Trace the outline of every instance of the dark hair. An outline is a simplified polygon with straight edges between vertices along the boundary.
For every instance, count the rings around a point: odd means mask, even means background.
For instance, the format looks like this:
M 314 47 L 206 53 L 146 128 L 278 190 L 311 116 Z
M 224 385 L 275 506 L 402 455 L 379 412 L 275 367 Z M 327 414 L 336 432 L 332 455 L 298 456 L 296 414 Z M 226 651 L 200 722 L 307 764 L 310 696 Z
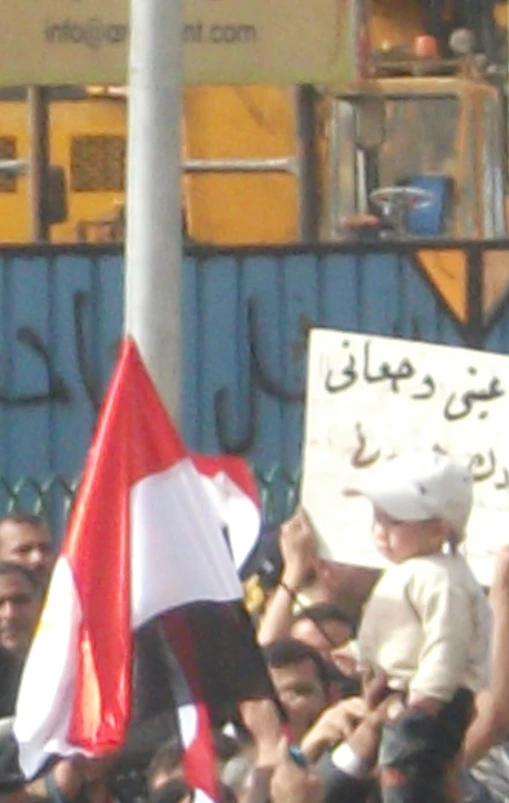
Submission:
M 213 735 L 213 741 L 215 754 L 218 759 L 223 762 L 227 762 L 239 754 L 240 750 L 240 746 L 238 740 L 234 737 L 226 734 L 219 730 L 214 730 Z
M 164 772 L 171 773 L 180 765 L 181 761 L 182 751 L 180 742 L 178 738 L 174 737 L 169 739 L 162 743 L 155 753 L 148 768 L 147 775 L 147 782 L 150 791 L 152 787 L 154 778 L 159 772 Z
M 218 784 L 218 791 L 219 799 L 220 803 L 236 803 L 238 799 L 236 794 L 232 787 L 220 781 Z
M 297 640 L 292 638 L 279 639 L 266 646 L 263 650 L 264 655 L 269 668 L 279 669 L 294 664 L 298 664 L 306 661 L 310 661 L 314 664 L 317 675 L 324 690 L 328 689 L 330 682 L 330 675 L 326 664 L 319 652 L 312 647 Z
M 353 630 L 355 625 L 350 617 L 336 605 L 332 603 L 317 603 L 317 604 L 307 607 L 295 614 L 293 618 L 294 622 L 308 619 L 316 624 L 321 625 L 329 621 L 334 621 L 339 623 L 348 625 Z
M 22 576 L 26 580 L 27 580 L 34 592 L 38 590 L 38 586 L 36 576 L 26 567 L 13 562 L 4 561 L 0 561 L 0 576 L 15 574 Z
M 193 791 L 182 777 L 170 781 L 155 790 L 149 792 L 148 799 L 149 803 L 178 803 L 192 793 Z
M 184 779 L 176 779 L 165 784 L 149 794 L 148 799 L 148 803 L 179 803 L 190 794 L 194 798 L 194 790 L 186 783 Z M 223 783 L 219 782 L 218 787 L 219 799 L 220 803 L 235 803 L 237 798 L 234 792 L 230 787 Z

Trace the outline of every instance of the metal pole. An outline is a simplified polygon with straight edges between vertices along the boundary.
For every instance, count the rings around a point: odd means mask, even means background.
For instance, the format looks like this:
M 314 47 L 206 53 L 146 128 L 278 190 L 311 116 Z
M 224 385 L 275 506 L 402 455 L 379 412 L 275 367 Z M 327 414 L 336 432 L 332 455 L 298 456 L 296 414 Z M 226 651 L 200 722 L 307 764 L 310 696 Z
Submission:
M 265 173 L 270 172 L 299 175 L 300 167 L 298 158 L 294 156 L 276 158 L 228 159 L 189 159 L 183 162 L 183 167 L 186 172 L 199 173 L 209 173 L 213 172 L 218 173 Z
M 125 330 L 136 342 L 147 367 L 169 412 L 178 423 L 180 416 L 181 368 L 181 284 L 182 242 L 180 129 L 182 68 L 181 61 L 182 0 L 131 0 L 131 35 L 129 65 L 129 100 L 128 133 Z
M 300 170 L 298 178 L 299 182 L 299 232 L 301 241 L 307 243 L 316 242 L 319 238 L 320 216 L 319 172 L 318 159 L 316 148 L 316 131 L 315 92 L 313 86 L 302 86 L 296 88 L 296 109 L 299 149 Z
M 28 173 L 30 213 L 30 239 L 35 242 L 45 242 L 49 240 L 49 230 L 47 210 L 48 173 L 49 159 L 48 108 L 45 88 L 32 86 L 27 89 L 28 120 L 30 147 L 30 165 Z

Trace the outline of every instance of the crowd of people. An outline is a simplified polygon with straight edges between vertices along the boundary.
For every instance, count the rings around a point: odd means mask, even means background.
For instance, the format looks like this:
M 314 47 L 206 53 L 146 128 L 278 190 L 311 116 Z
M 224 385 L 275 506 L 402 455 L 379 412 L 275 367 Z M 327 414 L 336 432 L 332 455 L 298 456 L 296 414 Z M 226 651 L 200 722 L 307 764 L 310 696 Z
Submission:
M 480 588 L 461 553 L 472 502 L 473 481 L 468 471 L 444 454 L 427 453 L 393 459 L 368 486 L 347 491 L 363 495 L 373 509 L 373 538 L 388 567 L 384 571 L 320 560 L 317 536 L 305 511 L 300 509 L 278 529 L 277 538 L 260 539 L 257 582 L 264 590 L 251 612 L 275 694 L 273 699 L 244 701 L 233 719 L 213 722 L 219 798 L 224 803 L 358 803 L 375 800 L 385 803 L 492 803 L 509 800 L 509 653 L 505 647 L 509 624 L 509 545 L 499 552 L 490 589 Z M 186 781 L 177 729 L 156 727 L 130 735 L 123 751 L 100 759 L 55 757 L 35 779 L 24 779 L 17 765 L 12 723 L 23 665 L 35 632 L 55 558 L 50 533 L 41 518 L 14 513 L 0 520 L 0 798 L 12 803 L 44 799 L 56 803 L 99 803 L 110 800 L 156 803 L 189 803 L 198 797 Z

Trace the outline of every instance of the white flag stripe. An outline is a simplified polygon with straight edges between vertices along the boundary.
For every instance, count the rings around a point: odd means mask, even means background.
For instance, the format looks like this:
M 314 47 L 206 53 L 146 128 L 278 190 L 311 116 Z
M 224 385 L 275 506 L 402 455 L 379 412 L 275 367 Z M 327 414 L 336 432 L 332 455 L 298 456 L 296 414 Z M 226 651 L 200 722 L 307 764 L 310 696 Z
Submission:
M 261 523 L 261 516 L 260 511 L 253 501 L 226 473 L 222 471 L 212 477 L 201 475 L 204 486 L 223 524 L 227 527 L 229 540 L 236 568 L 240 571 L 254 549 L 258 541 Z
M 60 557 L 55 565 L 46 602 L 30 652 L 25 665 L 18 697 L 18 702 L 14 727 L 14 734 L 20 745 L 20 764 L 27 778 L 33 776 L 44 761 L 44 757 L 52 754 L 69 755 L 76 751 L 76 747 L 69 744 L 66 739 L 72 712 L 81 615 L 81 607 L 70 566 L 64 557 Z
M 196 738 L 198 719 L 198 713 L 195 705 L 191 703 L 179 706 L 178 711 L 179 728 L 183 749 L 188 749 L 192 744 Z
M 186 452 L 131 339 L 125 339 L 86 463 L 83 481 L 55 571 L 41 625 L 33 644 L 19 694 L 15 733 L 18 738 L 23 769 L 30 776 L 42 766 L 48 754 L 66 755 L 85 751 L 97 758 L 123 746 L 134 711 L 131 684 L 135 643 L 133 630 L 177 608 L 183 615 L 160 623 L 165 636 L 171 640 L 188 683 L 189 698 L 181 701 L 192 706 L 194 694 L 199 693 L 200 707 L 182 710 L 186 750 L 186 772 L 190 785 L 213 795 L 214 756 L 209 743 L 208 705 L 219 699 L 234 706 L 241 698 L 270 692 L 265 667 L 250 626 L 241 611 L 242 587 L 223 533 L 223 521 L 213 507 L 193 459 Z M 201 646 L 217 633 L 229 660 L 219 662 Z M 255 498 L 257 493 L 241 462 L 228 460 L 228 467 Z M 217 467 L 217 459 L 195 456 L 206 474 Z M 220 615 L 225 607 L 229 616 Z M 193 616 L 185 615 L 193 607 Z
M 200 477 L 190 460 L 185 459 L 166 471 L 143 478 L 132 487 L 130 494 L 131 549 L 131 587 L 132 627 L 138 628 L 155 616 L 167 610 L 198 601 L 224 602 L 242 599 L 242 588 L 226 544 L 219 519 L 201 483 Z

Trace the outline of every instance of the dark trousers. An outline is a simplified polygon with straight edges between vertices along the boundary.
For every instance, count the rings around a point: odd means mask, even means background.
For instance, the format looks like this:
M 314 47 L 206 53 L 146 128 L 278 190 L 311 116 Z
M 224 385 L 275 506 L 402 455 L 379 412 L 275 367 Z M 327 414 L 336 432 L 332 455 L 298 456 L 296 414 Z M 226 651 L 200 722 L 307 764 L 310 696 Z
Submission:
M 464 736 L 473 714 L 473 693 L 461 687 L 451 701 L 443 706 L 436 717 L 415 709 L 410 709 L 397 721 L 385 724 L 382 731 L 379 759 L 381 795 L 383 803 L 446 803 L 445 782 L 448 768 L 460 750 Z

